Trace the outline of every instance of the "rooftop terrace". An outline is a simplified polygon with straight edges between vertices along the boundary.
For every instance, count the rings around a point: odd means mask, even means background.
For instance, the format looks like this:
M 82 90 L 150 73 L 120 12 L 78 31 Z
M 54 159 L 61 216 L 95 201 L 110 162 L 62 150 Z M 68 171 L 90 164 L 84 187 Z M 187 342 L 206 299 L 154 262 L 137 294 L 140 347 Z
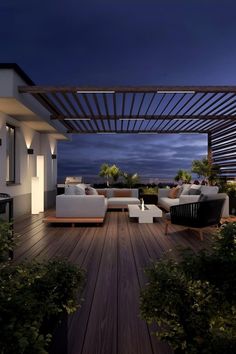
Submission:
M 164 223 L 161 218 L 159 222 L 151 224 L 140 224 L 129 221 L 127 212 L 116 211 L 108 212 L 103 226 L 95 226 L 81 225 L 76 227 L 64 226 L 47 226 L 42 221 L 46 214 L 50 215 L 51 211 L 37 215 L 30 215 L 19 218 L 15 223 L 15 229 L 20 235 L 20 240 L 15 253 L 15 260 L 19 261 L 25 259 L 49 259 L 55 257 L 66 257 L 72 262 L 85 269 L 87 273 L 87 282 L 83 293 L 84 301 L 82 306 L 69 320 L 68 342 L 70 354 L 100 353 L 105 354 L 155 354 L 166 354 L 171 352 L 168 346 L 160 342 L 151 335 L 153 328 L 149 328 L 145 322 L 140 319 L 139 312 L 139 300 L 140 288 L 144 286 L 145 280 L 144 268 L 148 266 L 152 260 L 158 259 L 166 252 L 178 246 L 189 247 L 196 251 L 204 247 L 209 247 L 211 238 L 210 233 L 204 233 L 204 241 L 200 241 L 196 233 L 186 230 L 179 226 L 170 225 L 168 237 L 164 235 Z M 178 251 L 173 251 L 176 256 Z

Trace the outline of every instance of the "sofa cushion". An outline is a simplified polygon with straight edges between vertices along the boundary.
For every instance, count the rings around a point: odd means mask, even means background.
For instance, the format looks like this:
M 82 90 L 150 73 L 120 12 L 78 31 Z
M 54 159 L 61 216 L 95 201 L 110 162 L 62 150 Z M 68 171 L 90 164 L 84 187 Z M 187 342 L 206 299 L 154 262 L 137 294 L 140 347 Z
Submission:
M 201 188 L 201 193 L 206 195 L 213 194 L 217 194 L 219 190 L 219 187 L 217 186 L 208 186 L 202 185 Z
M 167 197 L 163 197 L 159 199 L 158 200 L 158 205 L 165 209 L 169 211 L 170 207 L 174 205 L 179 205 L 179 198 L 173 199 Z
M 114 190 L 113 192 L 113 196 L 116 197 L 131 197 L 132 195 L 131 190 L 124 190 L 120 189 L 122 190 Z
M 122 205 L 127 206 L 129 204 L 140 204 L 140 200 L 138 198 L 130 197 L 112 197 L 108 199 L 108 207 L 112 205 L 115 206 L 115 205 L 120 206 Z
M 222 199 L 226 199 L 227 194 L 223 193 L 218 193 L 216 194 L 201 194 L 199 200 L 199 201 L 203 202 L 204 201 L 217 200 Z
M 200 187 L 199 189 L 195 188 L 190 188 L 188 192 L 189 195 L 200 195 L 201 193 Z

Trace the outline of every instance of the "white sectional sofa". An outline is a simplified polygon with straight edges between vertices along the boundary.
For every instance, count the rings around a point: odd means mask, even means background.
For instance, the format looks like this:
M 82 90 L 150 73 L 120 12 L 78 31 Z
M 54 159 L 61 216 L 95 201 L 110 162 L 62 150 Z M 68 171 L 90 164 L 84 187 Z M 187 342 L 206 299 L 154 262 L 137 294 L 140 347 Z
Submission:
M 96 192 L 94 188 L 90 188 L 92 194 L 88 195 L 84 193 L 87 185 L 80 184 L 76 186 L 67 186 L 66 189 L 65 194 L 57 195 L 56 200 L 56 215 L 47 217 L 44 221 L 50 223 L 55 223 L 68 222 L 73 224 L 76 223 L 101 223 L 103 222 L 108 208 L 113 209 L 126 209 L 128 204 L 139 204 L 140 202 L 138 198 L 138 189 L 100 189 Z
M 56 197 L 56 217 L 63 218 L 67 217 L 74 218 L 85 218 L 104 219 L 106 213 L 107 207 L 107 200 L 104 196 L 100 195 L 67 195 L 63 194 Z
M 158 206 L 159 206 L 167 211 L 169 211 L 171 206 L 182 204 L 197 202 L 199 200 L 200 196 L 200 195 L 211 196 L 211 200 L 214 195 L 217 195 L 219 190 L 218 186 L 193 185 L 183 185 L 183 189 L 182 192 L 178 198 L 170 198 L 168 197 L 169 191 L 169 189 L 165 188 L 160 188 L 158 191 Z M 229 215 L 229 198 L 226 194 L 225 197 L 225 201 L 223 210 L 222 215 L 222 217 L 228 217 Z M 188 195 L 190 188 L 194 189 L 199 190 L 198 194 Z

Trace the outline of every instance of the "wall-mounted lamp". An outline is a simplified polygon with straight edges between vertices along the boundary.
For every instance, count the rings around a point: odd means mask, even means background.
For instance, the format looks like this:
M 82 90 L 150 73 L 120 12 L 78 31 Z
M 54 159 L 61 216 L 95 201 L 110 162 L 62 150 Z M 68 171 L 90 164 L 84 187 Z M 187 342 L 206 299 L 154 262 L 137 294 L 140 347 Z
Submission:
M 27 154 L 30 155 L 34 154 L 34 150 L 32 148 L 28 148 L 27 150 Z
M 53 154 L 51 155 L 52 159 L 56 159 L 57 157 L 57 155 L 55 154 Z
M 2 139 L 0 139 L 0 147 L 2 144 Z

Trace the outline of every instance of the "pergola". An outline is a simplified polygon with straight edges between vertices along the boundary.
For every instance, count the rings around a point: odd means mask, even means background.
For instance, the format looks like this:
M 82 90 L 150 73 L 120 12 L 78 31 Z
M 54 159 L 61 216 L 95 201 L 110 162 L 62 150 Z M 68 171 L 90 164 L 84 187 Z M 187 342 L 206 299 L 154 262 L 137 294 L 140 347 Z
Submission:
M 100 134 L 123 133 L 152 134 L 201 133 L 208 134 L 208 156 L 212 163 L 220 166 L 222 176 L 229 178 L 236 178 L 236 86 L 167 86 L 123 87 L 55 87 L 33 86 L 20 86 L 18 91 L 22 94 L 30 94 L 36 99 L 50 112 L 52 120 L 59 120 L 67 129 L 68 133 L 84 134 L 93 133 Z

